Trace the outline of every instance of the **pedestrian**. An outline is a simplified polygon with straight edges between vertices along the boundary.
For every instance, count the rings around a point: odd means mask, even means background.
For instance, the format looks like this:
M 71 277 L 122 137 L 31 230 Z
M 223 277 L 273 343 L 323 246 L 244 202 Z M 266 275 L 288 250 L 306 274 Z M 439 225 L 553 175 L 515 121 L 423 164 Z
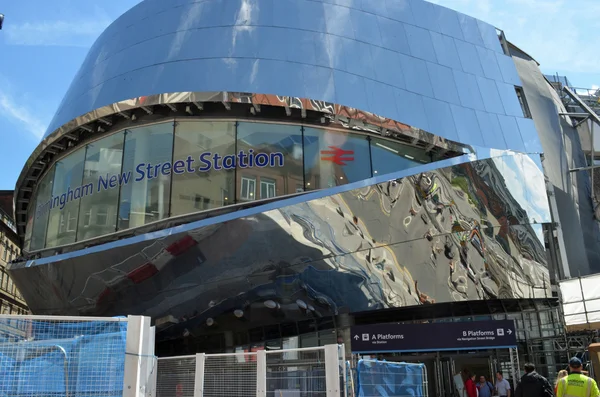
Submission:
M 539 374 L 535 370 L 535 365 L 531 363 L 526 363 L 524 366 L 525 373 L 522 377 L 519 385 L 517 385 L 515 392 L 515 397 L 553 397 L 552 387 L 546 378 Z
M 564 377 L 558 381 L 557 393 L 557 397 L 596 397 L 600 396 L 600 392 L 595 380 L 587 376 L 582 374 L 582 363 L 580 359 L 574 356 L 569 362 L 569 367 L 570 373 L 568 376 Z
M 494 388 L 491 382 L 487 381 L 486 377 L 482 375 L 479 378 L 479 383 L 477 383 L 477 388 L 479 392 L 479 397 L 492 397 L 494 390 Z
M 509 382 L 505 379 L 504 379 L 502 371 L 498 371 L 496 374 L 496 378 L 497 378 L 496 382 L 495 387 L 497 394 L 498 397 L 510 397 L 511 393 L 511 388 Z
M 554 387 L 554 393 L 557 394 L 558 382 L 559 384 L 560 379 L 564 378 L 564 377 L 568 376 L 568 371 L 566 370 L 560 370 L 557 375 L 557 376 Z
M 476 374 L 472 374 L 468 371 L 465 371 L 465 378 L 466 376 L 465 385 L 465 390 L 467 394 L 467 397 L 478 397 L 477 393 L 478 393 L 475 383 Z

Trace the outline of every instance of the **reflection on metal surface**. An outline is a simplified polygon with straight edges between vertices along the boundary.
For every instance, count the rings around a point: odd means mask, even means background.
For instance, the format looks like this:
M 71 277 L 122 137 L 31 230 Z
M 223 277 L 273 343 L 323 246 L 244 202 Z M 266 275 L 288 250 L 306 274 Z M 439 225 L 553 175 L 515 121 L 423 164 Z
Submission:
M 515 154 L 461 164 L 352 189 L 339 193 L 292 204 L 273 205 L 271 209 L 256 207 L 240 216 L 226 219 L 213 218 L 210 223 L 197 222 L 185 232 L 165 231 L 158 237 L 149 236 L 95 247 L 67 256 L 14 264 L 9 271 L 34 313 L 113 315 L 126 313 L 145 314 L 157 318 L 172 316 L 183 322 L 163 331 L 158 338 L 181 336 L 184 329 L 202 332 L 210 323 L 224 329 L 244 329 L 289 320 L 336 315 L 342 313 L 443 302 L 503 298 L 535 298 L 552 296 L 541 222 L 550 217 L 547 201 L 531 200 L 531 194 L 513 181 L 544 177 L 538 168 L 522 166 L 532 161 L 525 155 Z
M 161 118 L 159 123 L 138 123 L 130 128 L 115 127 L 113 133 L 79 146 L 51 166 L 32 195 L 26 235 L 33 237 L 24 244 L 23 251 L 28 255 L 53 255 L 120 238 L 114 232 L 138 233 L 138 229 L 152 223 L 158 228 L 167 226 L 169 218 L 207 211 L 214 217 L 214 208 L 291 195 L 301 192 L 328 188 L 367 179 L 378 173 L 383 174 L 454 157 L 460 154 L 423 143 L 404 144 L 392 139 L 355 133 L 353 129 L 324 127 L 320 124 L 277 122 L 262 123 L 255 120 L 216 120 L 178 117 L 171 119 Z M 68 219 L 68 223 L 58 221 L 63 218 Z M 77 187 L 73 181 L 81 181 Z M 53 189 L 43 189 L 47 185 Z
M 72 141 L 87 140 L 104 135 L 109 127 L 118 122 L 114 119 L 132 119 L 136 111 L 146 113 L 156 105 L 193 104 L 199 107 L 206 102 L 250 104 L 255 109 L 261 106 L 273 106 L 291 109 L 309 110 L 323 113 L 322 123 L 332 127 L 339 127 L 353 131 L 361 131 L 405 142 L 418 143 L 429 151 L 434 148 L 444 152 L 474 152 L 473 148 L 450 141 L 417 128 L 371 113 L 345 106 L 302 98 L 260 94 L 220 92 L 208 93 L 182 92 L 177 93 L 154 95 L 131 99 L 98 109 L 75 119 L 64 125 L 45 138 L 29 158 L 17 182 L 16 197 L 21 205 L 16 213 L 19 218 L 20 233 L 24 233 L 24 222 L 27 213 L 30 196 L 24 197 L 30 190 L 21 190 L 25 185 L 33 187 L 50 164 L 53 157 L 70 148 Z
M 534 125 L 523 118 L 513 86 L 515 67 L 510 57 L 504 55 L 494 27 L 443 7 L 416 0 L 399 4 L 381 1 L 371 5 L 349 2 L 343 6 L 324 1 L 222 0 L 181 0 L 171 2 L 144 0 L 113 22 L 94 43 L 59 107 L 42 142 L 27 161 L 15 188 L 19 234 L 24 234 L 29 196 L 40 176 L 57 155 L 125 120 L 133 122 L 142 114 L 152 114 L 160 107 L 179 114 L 202 112 L 204 103 L 221 103 L 229 110 L 234 103 L 251 104 L 253 116 L 264 106 L 284 107 L 288 116 L 292 109 L 300 109 L 304 117 L 308 111 L 320 112 L 355 129 L 371 130 L 384 136 L 398 134 L 405 139 L 418 139 L 443 148 L 459 141 L 464 145 L 535 152 L 540 150 Z

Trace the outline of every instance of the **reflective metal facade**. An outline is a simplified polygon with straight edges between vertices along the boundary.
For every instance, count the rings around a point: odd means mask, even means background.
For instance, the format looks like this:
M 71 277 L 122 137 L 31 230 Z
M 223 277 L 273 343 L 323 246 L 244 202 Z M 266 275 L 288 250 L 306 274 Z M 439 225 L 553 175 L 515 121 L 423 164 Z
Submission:
M 158 318 L 168 316 L 196 319 L 183 327 L 204 327 L 209 318 L 226 327 L 238 329 L 305 317 L 307 310 L 318 317 L 386 308 L 469 300 L 552 297 L 542 226 L 550 217 L 547 200 L 539 193 L 543 188 L 543 177 L 538 160 L 523 154 L 512 155 L 497 153 L 497 158 L 468 162 L 469 158 L 446 160 L 435 169 L 434 163 L 392 174 L 305 195 L 75 252 L 12 265 L 12 274 L 18 285 L 25 285 L 28 303 L 34 313 L 91 314 L 143 313 Z M 244 311 L 244 321 L 236 325 L 235 309 Z M 275 306 L 283 317 L 272 316 Z
M 48 129 L 47 136 L 69 121 L 107 105 L 147 95 L 177 92 L 235 91 L 292 96 L 341 104 L 403 122 L 448 139 L 480 146 L 535 152 L 541 149 L 531 120 L 525 120 L 513 88 L 521 83 L 512 59 L 504 54 L 493 26 L 448 9 L 419 0 L 385 0 L 373 2 L 366 0 L 235 0 L 177 1 L 145 0 L 116 20 L 96 41 L 73 82 Z
M 97 40 L 64 98 L 44 138 L 21 175 L 17 189 L 32 178 L 31 170 L 46 149 L 84 124 L 146 105 L 147 97 L 162 103 L 195 103 L 203 97 L 226 103 L 231 101 L 214 93 L 238 93 L 238 98 L 256 98 L 263 94 L 282 96 L 285 108 L 316 103 L 336 121 L 342 108 L 349 120 L 379 119 L 381 135 L 393 122 L 403 126 L 393 129 L 410 136 L 422 135 L 438 147 L 469 146 L 472 154 L 252 207 L 230 209 L 207 219 L 44 258 L 13 264 L 11 271 L 34 313 L 103 314 L 143 313 L 158 318 L 172 315 L 186 320 L 166 333 L 180 334 L 185 328 L 203 332 L 216 323 L 225 330 L 386 308 L 469 300 L 551 297 L 550 278 L 544 245 L 543 224 L 551 221 L 539 156 L 542 150 L 533 121 L 525 117 L 514 87 L 521 84 L 512 59 L 504 54 L 494 26 L 421 0 L 173 0 L 145 0 L 114 22 Z

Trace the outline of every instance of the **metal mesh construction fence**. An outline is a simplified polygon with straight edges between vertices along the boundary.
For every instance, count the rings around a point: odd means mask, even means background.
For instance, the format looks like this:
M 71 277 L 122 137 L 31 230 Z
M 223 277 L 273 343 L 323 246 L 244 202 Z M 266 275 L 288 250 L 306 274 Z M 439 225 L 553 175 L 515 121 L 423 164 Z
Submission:
M 1 315 L 0 320 L 0 396 L 20 397 L 75 396 L 115 397 L 123 395 L 125 356 L 126 358 L 127 318 L 114 318 L 94 320 L 25 316 L 13 316 Z
M 267 397 L 321 397 L 326 395 L 326 390 L 325 353 L 324 349 L 292 349 L 284 351 L 266 351 L 266 373 Z
M 157 370 L 157 385 L 156 389 L 157 397 L 194 397 L 195 378 L 196 366 L 196 356 L 185 356 L 183 357 L 171 357 L 158 359 Z
M 206 355 L 204 363 L 204 378 L 203 397 L 228 397 L 232 396 L 241 397 L 254 397 L 257 393 L 257 353 L 235 353 L 237 354 Z
M 344 379 L 346 375 L 346 363 L 340 355 L 344 350 L 336 345 L 322 347 L 219 354 L 199 354 L 192 356 L 158 358 L 157 388 L 157 397 L 320 397 L 345 395 Z

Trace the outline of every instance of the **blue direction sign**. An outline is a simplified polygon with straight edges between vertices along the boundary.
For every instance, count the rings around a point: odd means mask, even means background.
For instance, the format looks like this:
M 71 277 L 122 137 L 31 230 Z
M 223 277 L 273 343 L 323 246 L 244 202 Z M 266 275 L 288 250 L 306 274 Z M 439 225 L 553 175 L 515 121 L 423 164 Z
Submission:
M 517 346 L 514 320 L 499 320 L 497 321 L 454 322 L 417 324 L 381 324 L 354 326 L 351 330 L 351 343 L 352 351 L 356 353 L 401 352 L 416 352 L 454 350 L 468 350 L 498 348 L 507 348 Z

